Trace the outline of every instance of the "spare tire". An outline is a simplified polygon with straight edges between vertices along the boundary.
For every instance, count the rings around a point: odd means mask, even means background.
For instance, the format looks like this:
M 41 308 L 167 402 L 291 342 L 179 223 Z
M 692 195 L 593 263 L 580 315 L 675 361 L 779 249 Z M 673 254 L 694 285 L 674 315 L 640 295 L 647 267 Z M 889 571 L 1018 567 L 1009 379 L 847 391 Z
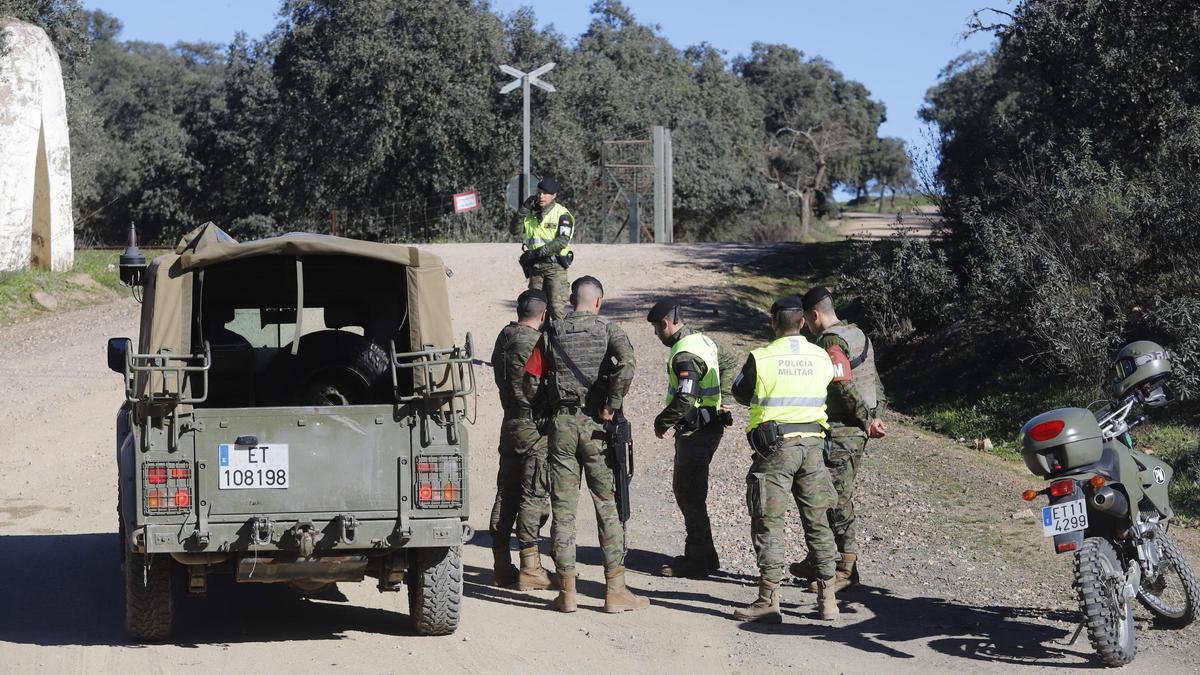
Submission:
M 273 370 L 290 384 L 284 398 L 294 405 L 356 405 L 383 402 L 387 388 L 385 374 L 389 372 L 388 355 L 381 346 L 353 333 L 333 330 L 324 330 L 301 337 L 298 354 L 294 357 L 290 355 L 290 348 L 285 349 L 282 362 Z

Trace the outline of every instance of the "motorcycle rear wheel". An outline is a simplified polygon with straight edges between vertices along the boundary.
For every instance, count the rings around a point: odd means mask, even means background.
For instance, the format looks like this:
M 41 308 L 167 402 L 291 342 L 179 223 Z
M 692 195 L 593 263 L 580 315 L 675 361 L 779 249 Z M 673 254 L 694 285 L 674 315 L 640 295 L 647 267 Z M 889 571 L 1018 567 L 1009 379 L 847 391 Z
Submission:
M 1196 604 L 1200 597 L 1200 587 L 1188 562 L 1174 541 L 1164 532 L 1160 531 L 1156 536 L 1163 555 L 1158 577 L 1153 579 L 1144 578 L 1136 596 L 1140 603 L 1154 615 L 1158 624 L 1173 628 L 1182 628 L 1192 623 L 1196 616 Z
M 1110 542 L 1103 538 L 1091 537 L 1085 540 L 1075 559 L 1075 585 L 1081 609 L 1087 628 L 1088 637 L 1094 649 L 1106 666 L 1113 667 L 1129 664 L 1136 656 L 1136 627 L 1134 622 L 1132 601 L 1122 600 L 1125 572 L 1118 555 Z

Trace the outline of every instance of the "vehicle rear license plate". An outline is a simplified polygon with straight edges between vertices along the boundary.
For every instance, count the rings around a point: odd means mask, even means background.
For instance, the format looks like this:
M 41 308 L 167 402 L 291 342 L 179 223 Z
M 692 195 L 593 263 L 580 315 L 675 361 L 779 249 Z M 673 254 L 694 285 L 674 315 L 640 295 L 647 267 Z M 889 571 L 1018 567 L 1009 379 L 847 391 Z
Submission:
M 1086 529 L 1088 525 L 1088 518 L 1085 499 L 1078 500 L 1042 507 L 1042 522 L 1044 536 L 1050 537 Z
M 285 489 L 289 487 L 289 461 L 287 444 L 264 444 L 252 446 L 248 445 L 223 444 L 219 445 L 219 466 L 218 489 Z

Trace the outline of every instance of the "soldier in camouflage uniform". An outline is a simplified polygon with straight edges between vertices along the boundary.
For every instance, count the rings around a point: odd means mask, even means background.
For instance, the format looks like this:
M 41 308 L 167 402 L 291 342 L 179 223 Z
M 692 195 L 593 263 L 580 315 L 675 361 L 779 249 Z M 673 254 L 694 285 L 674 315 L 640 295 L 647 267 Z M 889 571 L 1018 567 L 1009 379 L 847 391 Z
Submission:
M 546 177 L 537 184 L 537 192 L 524 203 L 522 224 L 525 249 L 521 255 L 519 261 L 531 289 L 545 290 L 549 300 L 548 312 L 551 320 L 562 319 L 567 292 L 567 270 L 575 258 L 571 246 L 575 223 L 573 214 L 556 200 L 559 186 L 554 177 Z
M 855 538 L 854 481 L 869 438 L 880 438 L 886 435 L 886 426 L 882 419 L 887 401 L 875 364 L 873 345 L 860 328 L 838 318 L 829 291 L 823 287 L 814 287 L 803 298 L 807 330 L 817 337 L 816 344 L 828 352 L 837 370 L 848 378 L 835 380 L 829 387 L 827 401 L 831 435 L 827 445 L 826 462 L 838 494 L 838 505 L 829 511 L 829 520 L 840 556 L 837 566 L 835 585 L 837 591 L 859 584 Z M 815 580 L 812 559 L 791 565 L 790 572 L 799 580 Z
M 836 620 L 838 613 L 833 586 L 837 551 L 825 512 L 836 503 L 836 494 L 822 454 L 827 423 L 825 408 L 826 387 L 834 377 L 834 367 L 825 351 L 800 336 L 804 323 L 801 300 L 793 296 L 779 299 L 771 308 L 772 326 L 776 339 L 766 346 L 752 351 L 732 386 L 733 398 L 751 408 L 747 436 L 755 455 L 747 479 L 747 503 L 752 522 L 752 535 L 760 573 L 759 596 L 752 604 L 733 613 L 738 620 L 777 623 L 782 621 L 779 593 L 784 570 L 786 513 L 790 499 L 794 499 L 803 525 L 806 542 L 817 563 L 819 617 L 824 620 Z
M 574 309 L 561 320 L 552 321 L 546 330 L 549 353 L 548 383 L 554 414 L 549 435 L 553 554 L 562 590 L 551 606 L 561 612 L 576 612 L 576 513 L 581 475 L 585 478 L 594 503 L 607 584 L 604 610 L 611 613 L 648 608 L 649 601 L 633 594 L 625 585 L 624 551 L 625 533 L 617 511 L 614 474 L 608 455 L 603 422 L 610 421 L 622 406 L 634 373 L 635 357 L 629 339 L 619 326 L 598 316 L 603 300 L 603 287 L 597 279 L 586 275 L 572 283 L 570 301 Z
M 668 365 L 668 389 L 666 406 L 654 420 L 655 435 L 660 439 L 674 429 L 673 493 L 684 520 L 686 535 L 684 554 L 661 568 L 661 575 L 674 577 L 702 577 L 721 568 L 713 540 L 707 505 L 709 466 L 720 444 L 727 421 L 731 421 L 729 406 L 722 401 L 730 397 L 730 387 L 739 365 L 735 354 L 685 324 L 678 303 L 666 299 L 655 304 L 646 315 L 661 342 L 672 350 Z
M 496 496 L 489 523 L 494 559 L 494 584 L 503 587 L 518 581 L 523 590 L 551 588 L 551 580 L 541 565 L 538 549 L 538 532 L 549 513 L 545 481 L 546 438 L 539 429 L 537 404 L 540 384 L 538 379 L 525 372 L 525 366 L 541 335 L 540 329 L 547 312 L 547 297 L 541 290 L 526 290 L 517 299 L 518 321 L 509 323 L 498 335 L 491 357 L 491 363 L 504 414 L 500 432 L 499 455 Z M 509 542 L 515 522 L 521 553 L 521 568 L 519 572 L 512 564 Z

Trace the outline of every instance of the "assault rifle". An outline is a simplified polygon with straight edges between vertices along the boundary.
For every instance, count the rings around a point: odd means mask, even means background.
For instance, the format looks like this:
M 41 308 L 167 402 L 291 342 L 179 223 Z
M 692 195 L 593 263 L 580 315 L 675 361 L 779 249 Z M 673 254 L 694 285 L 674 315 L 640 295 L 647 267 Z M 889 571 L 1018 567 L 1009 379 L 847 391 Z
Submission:
M 634 473 L 634 461 L 632 427 L 621 410 L 616 410 L 613 420 L 604 424 L 607 437 L 608 452 L 612 454 L 615 480 L 615 497 L 619 520 L 624 524 L 630 519 L 630 483 Z

